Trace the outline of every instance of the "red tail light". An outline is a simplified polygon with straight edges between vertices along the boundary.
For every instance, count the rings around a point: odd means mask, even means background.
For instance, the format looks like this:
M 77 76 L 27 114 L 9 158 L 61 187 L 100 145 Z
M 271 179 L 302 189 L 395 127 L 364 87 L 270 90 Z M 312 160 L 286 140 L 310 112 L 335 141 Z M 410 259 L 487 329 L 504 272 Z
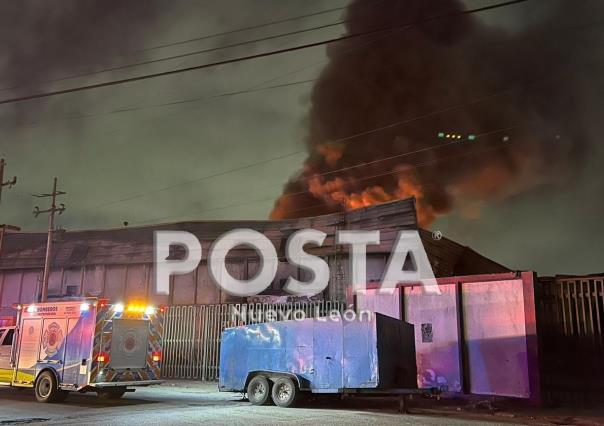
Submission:
M 153 352 L 152 355 L 152 360 L 157 363 L 161 362 L 162 355 L 161 352 Z
M 109 355 L 105 353 L 99 353 L 97 356 L 97 362 L 99 363 L 108 364 L 109 362 Z

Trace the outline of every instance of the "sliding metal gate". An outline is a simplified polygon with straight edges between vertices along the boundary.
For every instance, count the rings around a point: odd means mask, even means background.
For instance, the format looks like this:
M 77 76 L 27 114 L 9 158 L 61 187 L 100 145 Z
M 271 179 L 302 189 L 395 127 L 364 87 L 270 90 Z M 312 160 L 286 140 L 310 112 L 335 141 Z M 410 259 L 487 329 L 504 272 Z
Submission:
M 221 333 L 225 328 L 242 325 L 286 319 L 294 319 L 294 315 L 302 316 L 301 311 L 307 317 L 327 316 L 333 310 L 342 312 L 345 307 L 344 303 L 327 301 L 309 303 L 265 304 L 234 304 L 173 306 L 167 309 L 165 327 L 164 356 L 162 364 L 162 377 L 167 378 L 194 379 L 203 380 L 216 380 L 218 376 L 219 354 Z
M 591 276 L 589 277 L 560 277 L 540 283 L 538 297 L 538 331 L 539 335 L 542 384 L 545 398 L 560 402 L 585 403 L 593 399 L 604 399 L 604 370 L 601 363 L 604 358 L 604 276 Z

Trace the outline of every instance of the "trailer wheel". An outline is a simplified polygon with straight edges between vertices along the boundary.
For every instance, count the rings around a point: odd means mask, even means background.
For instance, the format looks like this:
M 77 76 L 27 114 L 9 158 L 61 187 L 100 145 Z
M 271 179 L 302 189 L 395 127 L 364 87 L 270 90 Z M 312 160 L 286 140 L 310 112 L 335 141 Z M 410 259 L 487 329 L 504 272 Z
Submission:
M 35 384 L 35 395 L 38 402 L 45 403 L 50 403 L 63 400 L 65 399 L 67 392 L 59 389 L 55 375 L 49 371 L 43 371 L 38 377 Z
M 299 389 L 297 389 L 296 385 L 292 379 L 287 377 L 283 377 L 276 380 L 273 385 L 272 390 L 272 399 L 274 403 L 278 406 L 283 407 L 294 407 L 299 397 L 300 393 Z
M 122 398 L 123 396 L 126 392 L 126 388 L 118 387 L 115 388 L 101 389 L 97 391 L 97 395 L 99 399 L 106 400 L 116 400 Z
M 249 383 L 247 389 L 248 400 L 254 405 L 267 405 L 270 401 L 271 388 L 269 383 L 267 379 L 263 376 L 258 375 L 253 377 Z

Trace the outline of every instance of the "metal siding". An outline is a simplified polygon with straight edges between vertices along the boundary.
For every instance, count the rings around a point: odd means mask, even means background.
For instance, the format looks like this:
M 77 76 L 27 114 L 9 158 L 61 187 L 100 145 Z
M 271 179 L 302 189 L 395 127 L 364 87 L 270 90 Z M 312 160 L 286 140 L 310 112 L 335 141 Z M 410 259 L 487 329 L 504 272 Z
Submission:
M 124 302 L 126 277 L 127 268 L 124 266 L 109 266 L 106 270 L 105 287 L 103 296 L 113 302 Z
M 240 359 L 234 356 L 222 356 L 220 362 L 220 371 L 224 373 L 220 375 L 219 389 L 234 390 L 245 390 L 245 382 L 247 375 L 247 363 Z M 237 329 L 228 329 L 223 332 L 221 351 L 226 354 L 230 354 L 241 353 L 240 342 L 244 341 L 237 335 L 241 332 Z
M 170 302 L 170 296 L 162 294 L 157 294 L 155 290 L 156 289 L 155 278 L 155 264 L 147 264 L 147 279 L 148 283 L 147 292 L 147 300 L 151 303 L 158 305 L 168 305 Z
M 275 371 L 286 371 L 286 354 L 285 347 L 286 335 L 294 325 L 285 326 L 279 323 L 264 323 L 250 326 L 243 329 L 245 334 L 244 338 L 246 343 L 247 351 L 242 352 L 244 359 L 247 358 L 248 371 L 270 370 Z
M 353 322 L 343 321 L 343 387 L 348 388 L 374 388 L 378 386 L 379 380 L 377 342 L 376 325 L 375 318 L 373 321 Z
M 192 272 L 187 274 L 175 275 L 174 278 L 174 284 L 172 294 L 172 303 L 177 305 L 181 305 L 189 304 L 195 300 L 196 288 L 196 278 L 195 273 Z
M 211 304 L 220 303 L 221 296 L 219 287 L 213 283 L 209 275 L 207 265 L 205 261 L 202 261 L 198 267 L 197 272 L 197 299 L 193 303 L 200 304 Z M 193 301 L 188 301 L 187 303 L 191 303 Z
M 405 199 L 363 208 L 345 213 L 338 213 L 311 218 L 274 221 L 225 221 L 219 222 L 205 221 L 165 224 L 136 228 L 137 227 L 104 230 L 66 231 L 55 234 L 53 265 L 63 267 L 73 267 L 97 264 L 113 265 L 120 264 L 138 264 L 151 263 L 153 259 L 153 231 L 158 230 L 184 230 L 192 233 L 200 239 L 205 252 L 210 243 L 226 232 L 236 228 L 251 228 L 266 234 L 275 245 L 279 253 L 283 252 L 284 235 L 296 230 L 310 227 L 327 231 L 332 236 L 327 241 L 333 243 L 333 233 L 335 225 L 352 229 L 417 229 L 414 199 Z M 10 233 L 5 236 L 3 255 L 0 261 L 0 269 L 22 268 L 38 268 L 44 264 L 46 233 Z M 326 247 L 328 252 L 333 252 L 333 246 Z
M 127 278 L 125 292 L 125 300 L 136 300 L 143 301 L 146 299 L 147 289 L 147 280 L 145 268 L 145 265 L 128 265 Z
M 104 266 L 90 266 L 85 268 L 84 280 L 83 285 L 83 294 L 101 295 L 103 291 L 104 277 Z
M 48 296 L 57 296 L 61 295 L 62 286 L 63 280 L 63 269 L 51 269 L 49 276 L 48 292 Z
M 74 294 L 74 296 L 80 294 L 82 273 L 81 268 L 76 269 L 65 269 L 63 273 L 62 285 L 60 294 L 63 295 L 67 294 L 67 286 L 74 287 L 78 288 Z
M 326 318 L 325 321 L 319 320 L 314 320 L 313 324 L 313 347 L 314 373 L 311 385 L 312 389 L 338 389 L 343 387 L 344 341 L 343 325 L 343 321 L 336 321 Z
M 310 381 L 312 380 L 314 371 L 313 369 L 314 363 L 313 338 L 313 334 L 314 326 L 312 321 L 308 321 L 303 323 L 285 335 L 285 344 L 286 352 L 285 371 L 297 372 L 297 374 Z
M 354 388 L 376 388 L 378 383 L 377 335 L 375 317 L 370 321 L 339 321 L 311 319 L 257 324 L 228 329 L 223 332 L 220 381 L 219 385 L 222 390 L 243 391 L 248 373 L 256 371 L 289 372 L 301 376 L 309 381 L 312 390 L 318 392 L 335 392 L 345 387 Z M 348 363 L 349 357 L 354 358 L 353 363 Z M 365 347 L 368 351 L 358 350 Z
M 11 273 L 5 273 L 4 275 L 2 297 L 2 306 L 9 307 L 14 304 L 19 303 L 20 290 L 21 282 L 21 273 L 17 272 Z
M 40 273 L 37 271 L 25 272 L 22 277 L 21 288 L 20 303 L 25 304 L 36 302 L 38 298 L 37 297 L 38 285 L 39 287 Z

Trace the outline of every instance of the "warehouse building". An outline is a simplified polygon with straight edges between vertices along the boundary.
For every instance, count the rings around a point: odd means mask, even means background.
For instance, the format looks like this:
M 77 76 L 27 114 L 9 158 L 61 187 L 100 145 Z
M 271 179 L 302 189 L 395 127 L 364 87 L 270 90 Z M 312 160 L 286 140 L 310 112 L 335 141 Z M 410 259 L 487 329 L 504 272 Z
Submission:
M 418 229 L 414 199 L 406 199 L 346 212 L 302 219 L 274 221 L 191 221 L 150 226 L 115 229 L 55 232 L 48 292 L 49 298 L 91 295 L 118 301 L 138 299 L 166 305 L 239 303 L 243 299 L 235 298 L 223 292 L 211 281 L 205 260 L 209 245 L 224 233 L 236 228 L 250 228 L 264 233 L 274 244 L 281 261 L 277 274 L 266 295 L 283 296 L 282 286 L 290 275 L 304 280 L 304 272 L 285 262 L 284 247 L 289 235 L 299 229 L 310 228 L 324 231 L 328 236 L 322 247 L 308 250 L 325 258 L 329 263 L 331 274 L 328 290 L 320 297 L 331 301 L 351 302 L 347 289 L 348 261 L 345 247 L 334 245 L 334 235 L 337 230 L 346 229 L 381 230 L 381 245 L 368 246 L 367 278 L 370 283 L 380 279 L 396 233 L 403 229 Z M 34 302 L 39 294 L 46 247 L 47 233 L 18 232 L 6 234 L 0 258 L 0 306 L 4 312 L 14 304 Z M 169 296 L 155 294 L 153 262 L 153 233 L 157 230 L 184 230 L 192 233 L 201 241 L 204 255 L 198 269 L 190 274 L 174 276 Z M 469 248 L 420 229 L 420 234 L 436 277 L 508 272 L 507 268 L 482 256 Z M 253 277 L 258 267 L 258 258 L 253 250 L 243 248 L 231 251 L 227 260 L 230 273 L 241 280 Z M 177 259 L 182 253 L 175 246 L 171 258 Z
M 409 198 L 347 212 L 301 219 L 274 221 L 196 221 L 114 229 L 55 232 L 48 294 L 50 299 L 95 295 L 115 302 L 139 300 L 170 306 L 166 321 L 166 351 L 162 368 L 163 377 L 211 380 L 217 378 L 220 334 L 223 328 L 241 324 L 229 317 L 229 310 L 236 306 L 259 312 L 296 306 L 312 311 L 318 306 L 323 310 L 348 308 L 369 309 L 403 319 L 415 325 L 419 386 L 445 386 L 450 392 L 509 396 L 533 399 L 604 396 L 598 380 L 586 380 L 599 374 L 598 364 L 604 350 L 604 277 L 600 274 L 583 277 L 560 276 L 540 279 L 532 272 L 515 272 L 445 237 L 418 228 L 414 200 Z M 210 279 L 206 261 L 209 245 L 221 235 L 236 228 L 249 228 L 262 232 L 276 247 L 280 262 L 276 277 L 263 294 L 247 299 L 234 297 L 220 290 Z M 46 248 L 47 233 L 12 232 L 5 235 L 0 257 L 0 324 L 12 320 L 14 304 L 35 302 L 39 296 Z M 419 286 L 407 286 L 392 297 L 382 297 L 373 289 L 382 277 L 394 238 L 398 230 L 418 230 L 441 291 L 441 296 L 425 295 Z M 286 279 L 291 275 L 305 281 L 305 273 L 285 261 L 284 249 L 287 239 L 293 232 L 306 228 L 322 230 L 328 235 L 322 247 L 306 249 L 327 260 L 331 274 L 328 289 L 311 300 L 301 300 L 282 291 Z M 202 261 L 193 272 L 172 277 L 168 296 L 155 293 L 153 236 L 155 230 L 190 231 L 200 240 L 203 250 Z M 367 292 L 354 296 L 350 292 L 347 248 L 333 243 L 337 230 L 381 230 L 381 245 L 367 246 Z M 248 279 L 256 274 L 259 260 L 255 251 L 238 246 L 227 257 L 227 269 L 235 278 Z M 174 246 L 169 259 L 180 259 L 185 251 Z

